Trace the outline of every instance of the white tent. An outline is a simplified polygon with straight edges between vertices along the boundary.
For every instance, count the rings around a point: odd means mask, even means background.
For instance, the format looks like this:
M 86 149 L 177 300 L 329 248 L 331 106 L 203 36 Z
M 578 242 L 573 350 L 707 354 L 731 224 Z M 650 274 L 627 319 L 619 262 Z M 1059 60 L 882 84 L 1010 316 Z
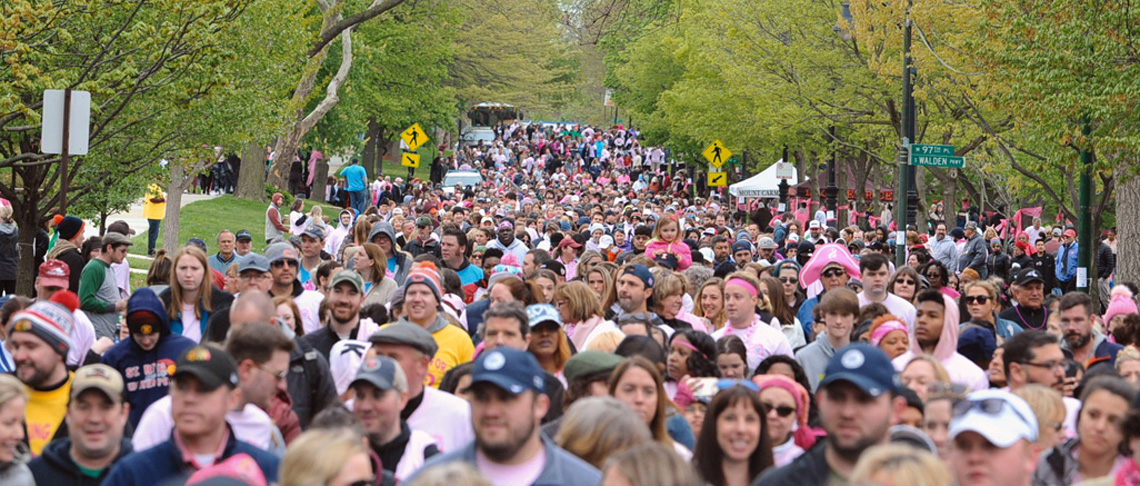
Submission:
M 735 197 L 758 198 L 779 198 L 779 186 L 780 180 L 776 176 L 778 164 L 783 162 L 783 158 L 760 173 L 750 178 L 732 185 L 729 188 L 730 194 Z M 794 186 L 799 183 L 798 174 L 794 165 L 788 164 L 791 165 L 792 178 L 788 180 L 789 187 Z

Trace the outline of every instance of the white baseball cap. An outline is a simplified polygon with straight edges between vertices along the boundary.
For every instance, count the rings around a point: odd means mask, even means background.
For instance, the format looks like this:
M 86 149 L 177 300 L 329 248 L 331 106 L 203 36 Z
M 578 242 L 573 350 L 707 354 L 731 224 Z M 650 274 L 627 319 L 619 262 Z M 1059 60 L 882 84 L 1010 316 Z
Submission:
M 950 440 L 956 438 L 960 433 L 970 431 L 980 434 L 996 447 L 1008 448 L 1022 438 L 1035 443 L 1038 435 L 1038 424 L 1035 414 L 1023 399 L 1007 391 L 993 389 L 973 392 L 965 399 L 955 404 L 949 431 Z

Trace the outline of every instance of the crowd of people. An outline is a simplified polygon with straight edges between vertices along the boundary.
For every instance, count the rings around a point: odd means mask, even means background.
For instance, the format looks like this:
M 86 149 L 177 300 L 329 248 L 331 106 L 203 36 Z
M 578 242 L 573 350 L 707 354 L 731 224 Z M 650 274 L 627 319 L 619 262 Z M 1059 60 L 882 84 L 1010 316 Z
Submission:
M 377 179 L 349 198 L 350 207 L 334 215 L 276 193 L 265 213 L 264 232 L 220 230 L 212 245 L 196 237 L 172 254 L 157 250 L 143 288 L 131 289 L 117 274 L 130 247 L 129 228 L 116 228 L 85 250 L 82 221 L 60 220 L 57 240 L 37 272 L 34 296 L 8 296 L 0 309 L 0 484 L 168 485 L 681 485 L 1140 485 L 1140 414 L 1134 405 L 1140 388 L 1140 318 L 1133 284 L 1111 282 L 1106 306 L 1069 285 L 1077 243 L 1070 229 L 1032 226 L 1009 241 L 984 236 L 992 229 L 974 222 L 899 238 L 887 228 L 834 227 L 834 221 L 777 213 L 775 201 L 742 202 L 692 196 L 686 179 L 670 177 L 662 149 L 640 146 L 635 129 L 500 127 L 495 143 L 462 149 L 451 164 L 483 171 L 487 181 L 477 187 L 443 188 L 428 181 Z M 905 252 L 906 265 L 895 267 L 895 252 Z

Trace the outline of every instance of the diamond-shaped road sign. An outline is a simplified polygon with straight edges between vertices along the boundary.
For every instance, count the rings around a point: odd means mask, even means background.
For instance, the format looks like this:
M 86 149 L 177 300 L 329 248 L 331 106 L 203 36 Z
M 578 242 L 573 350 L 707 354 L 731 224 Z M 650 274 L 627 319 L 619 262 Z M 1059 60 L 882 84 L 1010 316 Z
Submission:
M 716 140 L 706 148 L 702 153 L 712 166 L 718 169 L 731 158 L 733 153 L 719 140 Z
M 401 133 L 401 137 L 410 151 L 414 151 L 428 141 L 428 137 L 418 123 L 416 123 Z

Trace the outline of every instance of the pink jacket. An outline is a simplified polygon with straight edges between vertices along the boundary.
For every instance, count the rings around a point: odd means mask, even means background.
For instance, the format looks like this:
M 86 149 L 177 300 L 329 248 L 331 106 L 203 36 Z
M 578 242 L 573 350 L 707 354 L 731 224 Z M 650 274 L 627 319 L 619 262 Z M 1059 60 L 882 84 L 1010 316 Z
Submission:
M 676 270 L 681 271 L 690 267 L 692 263 L 691 249 L 685 243 L 681 242 L 671 244 L 657 239 L 652 239 L 646 246 L 645 254 L 650 258 L 654 258 L 660 253 L 673 253 L 677 258 L 678 263 Z

